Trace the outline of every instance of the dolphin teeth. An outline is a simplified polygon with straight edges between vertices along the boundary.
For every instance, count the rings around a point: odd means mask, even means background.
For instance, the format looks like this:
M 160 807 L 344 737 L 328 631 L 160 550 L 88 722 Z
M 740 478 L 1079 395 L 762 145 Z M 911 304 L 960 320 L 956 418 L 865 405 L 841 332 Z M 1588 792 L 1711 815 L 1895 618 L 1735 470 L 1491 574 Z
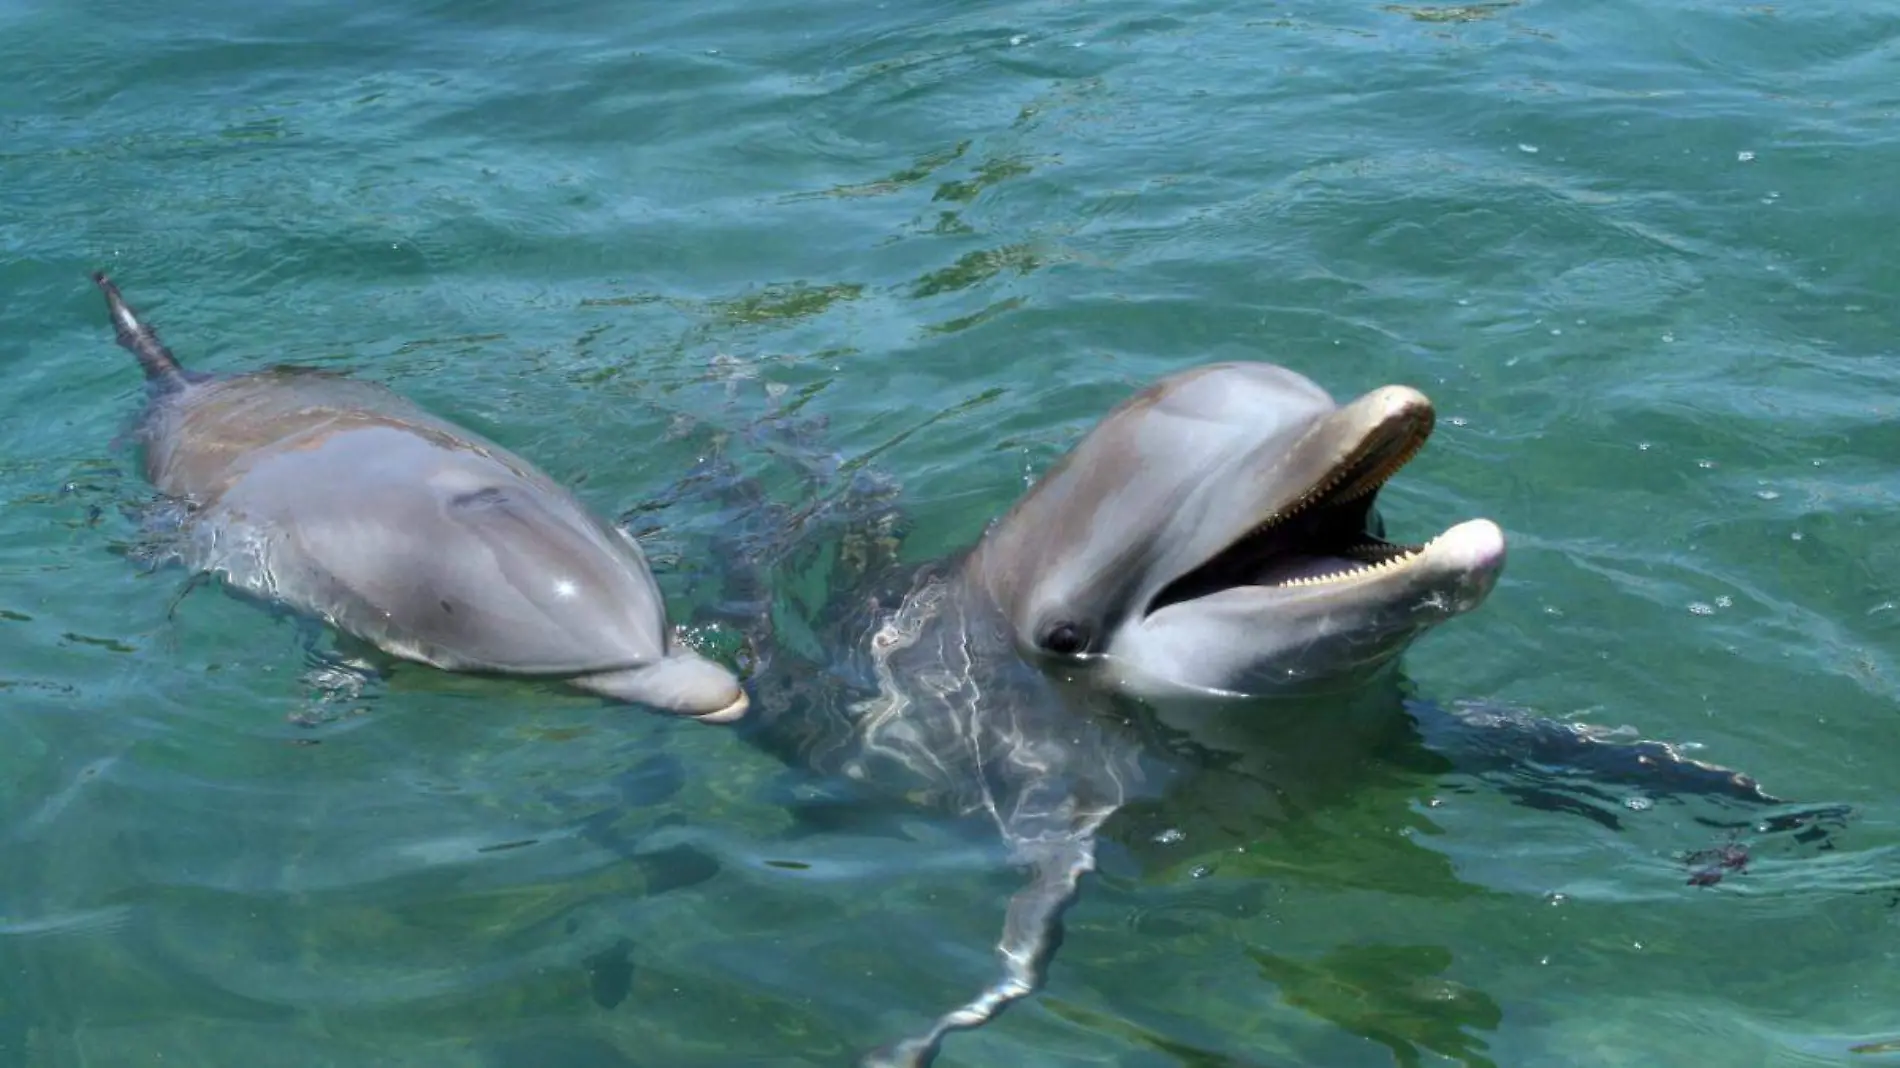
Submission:
M 1380 561 L 1329 573 L 1290 580 L 1276 584 L 1282 588 L 1318 586 L 1356 577 L 1362 577 L 1372 573 L 1394 570 L 1415 561 L 1431 543 L 1429 542 L 1417 549 L 1398 554 Z

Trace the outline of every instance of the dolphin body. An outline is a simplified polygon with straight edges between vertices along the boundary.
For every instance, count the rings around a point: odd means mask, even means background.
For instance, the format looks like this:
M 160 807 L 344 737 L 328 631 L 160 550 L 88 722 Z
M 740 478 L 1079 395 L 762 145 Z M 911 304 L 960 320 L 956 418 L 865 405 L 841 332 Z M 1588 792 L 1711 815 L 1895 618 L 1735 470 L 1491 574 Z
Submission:
M 916 568 L 890 563 L 888 589 L 851 598 L 852 618 L 825 634 L 872 692 L 855 702 L 801 692 L 807 669 L 773 670 L 770 637 L 753 636 L 767 666 L 753 674 L 754 712 L 738 728 L 791 764 L 993 821 L 1012 860 L 1030 869 L 1029 883 L 1010 901 L 999 946 L 1004 975 L 968 1003 L 938 1018 L 926 1032 L 869 1054 L 865 1065 L 917 1067 L 931 1062 L 948 1032 L 977 1026 L 1037 988 L 1060 937 L 1060 917 L 1095 864 L 1095 834 L 1105 820 L 1159 782 L 1136 706 L 1167 708 L 1186 721 L 1264 714 L 1241 703 L 1265 699 L 1323 716 L 1382 676 L 1421 633 L 1483 604 L 1505 565 L 1503 532 L 1487 518 L 1461 522 L 1421 545 L 1387 541 L 1374 506 L 1379 488 L 1422 448 L 1435 424 L 1430 400 L 1414 389 L 1388 385 L 1341 406 L 1306 377 L 1271 363 L 1207 364 L 1165 377 L 1112 409 L 966 552 Z M 770 626 L 768 608 L 746 613 L 754 626 Z M 754 595 L 771 599 L 769 580 Z
M 903 524 L 874 475 L 855 469 L 839 497 L 779 507 L 736 468 L 702 479 L 731 511 L 710 513 L 726 570 L 727 607 L 753 648 L 752 711 L 734 728 L 783 761 L 799 785 L 787 804 L 799 825 L 823 827 L 879 795 L 989 824 L 1028 880 L 1006 905 L 996 980 L 913 1035 L 865 1055 L 863 1068 L 919 1068 L 933 1061 L 948 1033 L 979 1026 L 1040 987 L 1083 877 L 1097 868 L 1097 833 L 1116 815 L 1138 828 L 1196 826 L 1195 839 L 1256 840 L 1267 825 L 1356 791 L 1370 773 L 1435 789 L 1446 772 L 1492 781 L 1515 802 L 1609 822 L 1622 807 L 1598 783 L 1633 784 L 1653 798 L 1699 794 L 1743 807 L 1746 815 L 1710 825 L 1822 836 L 1841 808 L 1759 817 L 1779 800 L 1739 772 L 1687 758 L 1674 746 L 1463 701 L 1448 706 L 1407 697 L 1397 662 L 1422 634 L 1485 603 L 1504 569 L 1506 544 L 1496 522 L 1471 518 L 1418 545 L 1387 540 L 1376 494 L 1424 446 L 1436 422 L 1429 398 L 1403 385 L 1379 388 L 1341 405 L 1310 379 L 1272 363 L 1203 364 L 1162 378 L 1112 409 L 968 549 L 918 565 L 898 558 Z M 816 619 L 780 619 L 805 568 L 830 572 L 830 596 Z M 774 436 L 773 449 L 817 484 L 844 469 L 801 444 L 795 431 Z
M 628 535 L 594 516 L 573 494 L 509 450 L 420 409 L 383 386 L 313 369 L 284 367 L 225 378 L 185 370 L 103 274 L 95 274 L 121 345 L 139 358 L 150 393 L 139 431 L 146 477 L 158 491 L 186 506 L 183 562 L 196 574 L 215 574 L 232 590 L 311 615 L 394 656 L 446 670 L 556 679 L 588 692 L 710 722 L 729 722 L 744 715 L 749 701 L 735 674 L 679 643 L 671 633 L 662 596 L 640 547 Z

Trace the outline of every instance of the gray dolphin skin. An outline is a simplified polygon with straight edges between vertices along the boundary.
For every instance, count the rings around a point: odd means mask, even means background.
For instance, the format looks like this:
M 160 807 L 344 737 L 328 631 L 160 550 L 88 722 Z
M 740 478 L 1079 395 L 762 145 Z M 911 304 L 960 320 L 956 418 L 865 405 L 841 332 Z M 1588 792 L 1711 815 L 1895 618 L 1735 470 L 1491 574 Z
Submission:
M 145 476 L 158 491 L 187 507 L 184 563 L 195 572 L 215 575 L 235 591 L 309 614 L 394 656 L 448 670 L 557 680 L 583 691 L 709 722 L 726 723 L 744 716 L 749 701 L 735 674 L 677 642 L 646 558 L 631 537 L 593 515 L 575 496 L 524 460 L 490 441 L 429 414 L 382 386 L 319 370 L 282 367 L 225 378 L 186 371 L 101 272 L 93 278 L 104 294 L 119 343 L 139 358 L 151 395 L 141 429 Z
M 1242 719 L 1270 714 L 1241 702 L 1274 702 L 1283 716 L 1343 715 L 1330 705 L 1379 677 L 1421 633 L 1483 604 L 1506 559 L 1502 532 L 1485 518 L 1459 523 L 1421 546 L 1384 541 L 1374 507 L 1379 488 L 1420 450 L 1435 425 L 1432 404 L 1416 390 L 1390 385 L 1340 406 L 1305 376 L 1266 362 L 1201 365 L 1164 378 L 1111 410 L 965 553 L 918 569 L 887 597 L 851 598 L 895 607 L 872 609 L 869 643 L 840 639 L 866 660 L 874 695 L 842 708 L 773 693 L 764 673 L 754 722 L 762 744 L 811 766 L 994 823 L 1012 861 L 1029 869 L 1029 883 L 1010 900 L 999 944 L 1002 977 L 922 1033 L 866 1055 L 865 1066 L 914 1068 L 932 1062 L 948 1032 L 979 1026 L 1039 987 L 1082 878 L 1095 867 L 1095 835 L 1105 821 L 1153 782 L 1122 702 Z

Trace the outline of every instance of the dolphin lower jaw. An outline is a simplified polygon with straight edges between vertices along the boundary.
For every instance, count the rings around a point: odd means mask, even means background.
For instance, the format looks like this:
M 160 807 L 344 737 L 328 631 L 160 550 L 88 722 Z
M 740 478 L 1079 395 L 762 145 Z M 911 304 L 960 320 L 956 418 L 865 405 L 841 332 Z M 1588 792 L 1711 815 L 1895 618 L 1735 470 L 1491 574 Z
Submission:
M 729 724 L 742 719 L 749 710 L 749 697 L 734 676 L 718 665 L 695 654 L 675 653 L 643 666 L 576 674 L 547 670 L 514 672 L 521 677 L 555 682 L 616 701 L 636 704 L 711 724 Z M 427 644 L 380 633 L 360 635 L 387 654 L 449 672 L 486 672 L 494 669 L 486 663 L 451 656 Z M 318 613 L 326 622 L 343 630 L 349 630 L 330 614 Z
M 1235 583 L 1197 598 L 1161 606 L 1169 610 L 1192 610 L 1196 603 L 1220 604 L 1222 613 L 1245 612 L 1284 627 L 1298 617 L 1316 613 L 1336 617 L 1343 612 L 1363 617 L 1366 631 L 1385 629 L 1376 619 L 1387 619 L 1395 626 L 1428 625 L 1474 609 L 1487 598 L 1504 566 L 1507 545 L 1501 528 L 1490 519 L 1478 518 L 1456 524 L 1429 542 L 1380 562 L 1280 581 Z M 1320 557 L 1322 567 L 1332 567 L 1331 557 Z
M 1118 630 L 1105 655 L 1089 666 L 1126 692 L 1153 699 L 1262 697 L 1355 688 L 1391 664 L 1420 636 L 1447 620 L 1477 608 L 1487 598 L 1503 567 L 1506 549 L 1501 529 L 1488 519 L 1475 519 L 1456 525 L 1406 558 L 1328 578 L 1272 586 L 1235 585 L 1161 607 Z
M 1418 586 L 1474 587 L 1481 601 L 1501 567 L 1505 553 L 1504 534 L 1495 522 L 1481 518 L 1458 523 L 1430 541 L 1355 567 L 1281 581 L 1265 588 L 1290 591 L 1368 591 L 1373 586 L 1406 584 Z

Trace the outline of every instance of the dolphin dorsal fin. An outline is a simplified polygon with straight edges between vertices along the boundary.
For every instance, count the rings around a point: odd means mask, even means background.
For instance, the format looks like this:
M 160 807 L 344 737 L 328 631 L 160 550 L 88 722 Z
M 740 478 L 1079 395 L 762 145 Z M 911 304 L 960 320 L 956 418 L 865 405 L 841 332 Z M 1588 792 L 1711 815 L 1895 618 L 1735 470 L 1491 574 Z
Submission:
M 184 387 L 189 381 L 183 368 L 153 330 L 141 321 L 123 298 L 115 284 L 102 272 L 94 272 L 93 279 L 104 294 L 118 343 L 136 356 L 149 382 L 163 392 L 170 392 Z

